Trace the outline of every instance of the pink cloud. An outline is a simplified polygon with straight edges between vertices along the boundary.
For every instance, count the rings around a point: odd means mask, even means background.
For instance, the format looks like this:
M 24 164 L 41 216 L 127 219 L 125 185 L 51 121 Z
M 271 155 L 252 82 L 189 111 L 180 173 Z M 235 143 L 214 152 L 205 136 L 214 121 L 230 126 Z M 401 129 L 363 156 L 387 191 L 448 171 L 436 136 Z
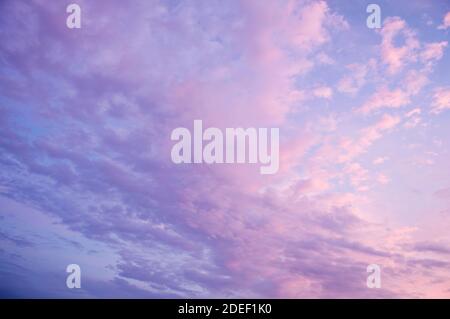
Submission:
M 331 12 L 326 2 L 324 1 L 315 1 L 306 3 L 299 15 L 298 20 L 291 23 L 288 26 L 292 33 L 291 40 L 295 43 L 308 50 L 312 47 L 317 46 L 329 41 L 329 33 L 327 28 L 337 29 L 340 30 L 348 28 L 348 24 L 342 16 L 335 13 Z M 290 8 L 295 8 L 292 1 Z
M 399 89 L 390 90 L 385 87 L 380 88 L 371 96 L 369 98 L 358 111 L 364 113 L 369 113 L 375 110 L 382 108 L 398 108 L 406 105 L 410 103 L 410 99 L 409 95 L 405 90 Z
M 406 117 L 409 118 L 416 115 L 420 115 L 421 114 L 421 110 L 420 108 L 416 108 L 410 111 L 405 114 Z
M 442 42 L 429 43 L 425 44 L 424 48 L 420 53 L 420 57 L 423 62 L 428 63 L 441 59 L 444 53 L 444 49 L 447 47 L 448 43 L 447 41 L 440 41 Z
M 378 173 L 377 179 L 376 177 L 377 182 L 383 185 L 388 184 L 390 182 L 390 178 L 388 177 L 384 174 L 380 173 L 379 175 Z
M 343 139 L 340 144 L 340 147 L 346 151 L 338 156 L 338 162 L 346 162 L 350 161 L 354 158 L 367 150 L 374 142 L 382 137 L 384 132 L 389 130 L 393 128 L 402 121 L 400 118 L 401 117 L 384 114 L 379 121 L 372 125 L 368 127 L 361 130 L 359 139 Z
M 331 99 L 333 95 L 333 89 L 327 86 L 321 86 L 316 88 L 313 91 L 314 96 L 321 98 L 327 99 Z
M 389 73 L 394 74 L 401 70 L 405 64 L 416 60 L 416 50 L 419 48 L 420 44 L 416 36 L 415 32 L 408 28 L 406 22 L 398 17 L 389 17 L 384 22 L 383 28 L 381 30 L 382 39 L 381 48 L 382 61 L 387 64 Z M 398 36 L 402 36 L 404 39 L 404 45 L 397 47 L 394 43 Z
M 402 86 L 405 91 L 409 96 L 413 96 L 419 93 L 429 82 L 428 76 L 428 72 L 424 71 L 411 70 L 407 72 L 402 84 Z
M 363 184 L 368 180 L 369 171 L 361 166 L 361 164 L 357 163 L 350 163 L 345 167 L 344 171 L 349 177 L 352 186 L 353 186 L 359 191 L 364 191 L 368 189 L 366 185 Z
M 321 64 L 326 65 L 332 65 L 336 63 L 332 57 L 327 54 L 323 52 L 322 52 L 316 55 L 316 57 L 317 61 Z
M 366 114 L 384 108 L 399 108 L 407 105 L 411 102 L 411 98 L 417 95 L 429 82 L 428 73 L 429 75 L 429 69 L 420 71 L 412 69 L 405 73 L 402 83 L 399 88 L 393 89 L 392 90 L 385 86 L 378 87 L 377 89 L 357 111 Z
M 378 157 L 375 159 L 374 159 L 372 163 L 375 165 L 380 165 L 387 161 L 389 158 L 385 156 L 383 157 Z
M 445 16 L 444 15 L 443 23 L 437 27 L 439 28 L 437 29 L 445 30 L 449 28 L 450 28 L 450 12 L 447 12 Z
M 345 66 L 349 73 L 339 80 L 337 87 L 338 91 L 351 94 L 356 94 L 360 89 L 366 82 L 366 77 L 369 71 L 369 69 L 373 69 L 375 66 L 375 60 L 370 60 L 368 64 L 360 64 L 356 63 Z
M 431 104 L 431 112 L 435 114 L 438 114 L 448 109 L 450 109 L 450 88 L 446 87 L 441 87 L 436 89 L 433 96 L 433 100 Z
M 322 178 L 315 177 L 313 178 L 305 179 L 298 181 L 293 187 L 294 192 L 299 192 L 304 195 L 306 194 L 313 193 L 319 193 L 324 191 L 330 188 L 330 182 L 329 184 L 328 179 L 326 176 L 322 176 Z

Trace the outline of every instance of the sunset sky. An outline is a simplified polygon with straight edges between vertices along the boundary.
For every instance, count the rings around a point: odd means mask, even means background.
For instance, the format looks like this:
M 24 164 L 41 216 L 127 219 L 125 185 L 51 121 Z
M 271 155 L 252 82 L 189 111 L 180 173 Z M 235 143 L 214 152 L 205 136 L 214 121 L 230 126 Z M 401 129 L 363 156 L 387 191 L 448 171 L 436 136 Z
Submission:
M 356 1 L 247 0 L 17 1 L 0 1 L 0 297 L 92 298 L 450 298 L 450 39 L 450 0 Z M 280 168 L 275 175 L 260 175 L 260 164 L 174 164 L 171 159 L 171 132 L 178 127 L 191 128 L 198 118 L 206 128 L 280 128 Z M 382 25 L 378 30 L 366 27 L 366 6 L 371 3 L 380 5 Z M 78 263 L 82 276 L 80 289 L 66 288 L 66 266 Z M 66 8 L 72 2 L 81 6 L 81 29 L 68 29 Z M 372 263 L 381 266 L 382 288 L 368 289 L 366 267 Z

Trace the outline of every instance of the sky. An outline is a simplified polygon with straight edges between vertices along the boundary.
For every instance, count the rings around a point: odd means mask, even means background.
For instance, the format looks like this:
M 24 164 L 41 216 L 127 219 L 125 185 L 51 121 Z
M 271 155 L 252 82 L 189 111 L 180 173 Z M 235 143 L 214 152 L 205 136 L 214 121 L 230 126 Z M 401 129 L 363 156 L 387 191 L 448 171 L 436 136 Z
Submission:
M 381 28 L 368 28 L 366 6 L 374 1 L 219 0 L 47 1 L 0 1 L 0 298 L 450 298 L 450 44 L 450 2 L 417 0 L 376 1 L 381 10 Z M 276 174 L 260 175 L 259 164 L 176 164 L 171 161 L 171 132 L 178 127 L 191 128 L 199 118 L 205 127 L 230 128 L 280 128 L 279 169 Z M 66 7 L 74 1 L 81 9 L 81 28 L 68 29 Z M 68 264 L 81 266 L 81 288 L 69 289 L 66 284 Z M 367 265 L 380 265 L 381 288 L 367 287 Z

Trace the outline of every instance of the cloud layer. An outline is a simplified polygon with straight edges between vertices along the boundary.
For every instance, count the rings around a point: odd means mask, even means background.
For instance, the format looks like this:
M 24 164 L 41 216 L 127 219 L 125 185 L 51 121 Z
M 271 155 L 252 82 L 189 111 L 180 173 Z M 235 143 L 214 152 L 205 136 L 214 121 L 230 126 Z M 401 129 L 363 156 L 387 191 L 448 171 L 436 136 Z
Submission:
M 322 1 L 214 1 L 143 1 L 77 2 L 82 9 L 82 29 L 66 28 L 65 2 L 34 1 L 3 1 L 0 5 L 0 296 L 5 297 L 240 297 L 313 298 L 446 297 L 450 296 L 449 179 L 449 121 L 448 34 L 445 27 L 450 8 L 428 6 L 429 15 L 445 26 L 441 28 L 395 16 L 383 8 L 383 27 L 377 31 L 365 27 L 365 6 L 357 16 L 350 8 L 354 3 L 335 5 Z M 170 161 L 171 131 L 177 127 L 191 127 L 195 118 L 213 127 L 280 127 L 280 171 L 274 175 L 259 175 L 259 165 L 176 165 Z M 82 289 L 73 292 L 65 287 L 65 266 L 77 262 L 83 271 Z M 382 267 L 382 289 L 366 288 L 366 266 L 375 263 Z

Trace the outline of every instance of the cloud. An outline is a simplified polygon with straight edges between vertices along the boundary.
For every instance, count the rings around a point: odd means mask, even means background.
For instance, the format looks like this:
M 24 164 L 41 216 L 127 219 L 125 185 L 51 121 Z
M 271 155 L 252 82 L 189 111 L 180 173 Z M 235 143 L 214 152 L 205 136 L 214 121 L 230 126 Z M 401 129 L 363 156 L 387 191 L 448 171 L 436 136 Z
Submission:
M 336 63 L 333 59 L 332 57 L 331 57 L 325 53 L 324 52 L 320 52 L 320 53 L 316 55 L 317 61 L 321 64 L 328 65 L 332 65 Z
M 438 26 L 438 29 L 442 30 L 446 30 L 446 29 L 450 28 L 450 12 L 447 12 L 445 16 L 444 17 L 443 22 L 442 24 Z
M 439 60 L 442 58 L 444 49 L 447 47 L 448 43 L 447 41 L 440 41 L 442 42 L 429 43 L 425 44 L 423 51 L 420 54 L 420 58 L 425 62 L 429 62 L 437 60 Z
M 386 157 L 378 157 L 375 159 L 374 159 L 372 163 L 375 165 L 379 165 L 382 164 L 388 160 L 389 158 L 385 156 Z
M 421 110 L 420 108 L 416 108 L 412 110 L 408 112 L 407 112 L 405 116 L 408 118 L 419 115 L 421 114 Z
M 377 90 L 358 110 L 358 112 L 367 113 L 383 108 L 399 108 L 406 105 L 410 103 L 410 95 L 405 91 L 399 88 L 392 90 L 385 87 L 382 87 Z
M 380 173 L 379 175 L 378 173 L 377 179 L 376 177 L 377 182 L 383 185 L 388 184 L 390 182 L 390 178 L 384 174 Z
M 422 117 L 421 119 L 420 115 L 422 112 L 420 108 L 415 108 L 405 114 L 406 122 L 404 123 L 404 127 L 409 129 L 412 128 L 416 127 L 418 125 L 422 122 Z
M 78 33 L 66 29 L 57 12 L 64 9 L 63 5 L 52 7 L 10 2 L 3 5 L 9 15 L 0 29 L 17 27 L 25 9 L 36 28 L 14 28 L 19 34 L 0 33 L 2 43 L 7 43 L 1 59 L 15 76 L 2 79 L 2 98 L 15 101 L 2 109 L 0 141 L 3 191 L 12 200 L 48 213 L 73 232 L 82 234 L 87 240 L 102 243 L 117 254 L 109 267 L 114 277 L 99 281 L 93 280 L 86 296 L 137 296 L 141 297 L 174 296 L 281 296 L 301 293 L 290 283 L 307 277 L 314 265 L 323 265 L 324 274 L 310 277 L 314 286 L 334 287 L 333 295 L 348 286 L 343 283 L 330 280 L 334 272 L 360 268 L 352 263 L 336 270 L 324 264 L 328 261 L 311 259 L 304 269 L 291 269 L 292 260 L 312 251 L 306 248 L 302 255 L 291 252 L 297 241 L 315 236 L 298 233 L 299 229 L 316 228 L 328 232 L 343 232 L 355 218 L 352 212 L 343 210 L 330 216 L 328 211 L 319 211 L 312 217 L 307 216 L 315 209 L 304 197 L 311 190 L 323 192 L 327 181 L 315 178 L 298 189 L 298 205 L 291 206 L 276 198 L 285 196 L 269 188 L 271 183 L 252 173 L 253 167 L 183 167 L 170 163 L 170 130 L 181 125 L 189 126 L 200 115 L 208 125 L 227 126 L 283 125 L 296 100 L 291 98 L 298 91 L 293 85 L 292 77 L 307 73 L 310 67 L 309 54 L 330 40 L 331 27 L 345 28 L 345 21 L 321 0 L 289 7 L 282 3 L 272 3 L 262 6 L 257 2 L 211 2 L 202 10 L 186 0 L 177 4 L 144 1 L 125 10 L 121 1 L 110 6 L 82 1 L 83 26 Z M 294 162 L 315 138 L 293 139 L 295 154 L 283 151 L 281 156 Z M 327 251 L 332 251 L 334 243 L 325 235 L 323 241 Z M 315 92 L 326 98 L 330 97 L 331 87 Z M 32 41 L 40 31 L 48 31 L 40 41 Z M 290 260 L 279 264 L 283 254 Z M 21 123 L 23 130 L 16 130 L 15 123 Z M 23 92 L 22 87 L 33 87 L 31 91 Z M 32 295 L 40 296 L 43 292 L 33 291 Z
M 400 87 L 393 89 L 383 86 L 378 87 L 376 91 L 365 101 L 361 107 L 357 109 L 358 113 L 368 114 L 384 108 L 388 108 L 395 109 L 403 107 L 409 104 L 414 97 L 420 93 L 425 86 L 429 83 L 428 72 L 425 70 L 419 71 L 412 69 L 405 74 Z
M 401 122 L 401 118 L 397 116 L 392 116 L 388 114 L 384 114 L 377 122 L 361 130 L 358 138 L 354 139 L 343 139 L 339 145 L 344 151 L 338 156 L 338 162 L 346 162 L 350 161 L 359 155 L 367 151 L 368 148 L 376 141 L 382 137 L 385 132 L 390 130 Z
M 345 93 L 353 94 L 357 93 L 360 89 L 366 82 L 366 78 L 369 68 L 373 67 L 375 61 L 371 60 L 368 65 L 364 64 L 350 64 L 345 67 L 348 69 L 349 74 L 340 79 L 337 86 L 338 91 Z
M 416 33 L 408 27 L 405 21 L 398 17 L 390 17 L 385 20 L 382 28 L 380 32 L 382 37 L 381 50 L 382 61 L 388 66 L 388 71 L 390 74 L 394 74 L 401 70 L 407 63 L 416 61 L 417 58 L 416 51 L 421 45 L 417 39 Z M 402 36 L 404 40 L 404 45 L 400 46 L 395 46 L 395 41 L 398 36 Z
M 450 247 L 448 247 L 445 243 L 433 242 L 419 242 L 414 245 L 414 249 L 418 251 L 425 252 L 432 252 L 440 254 L 450 254 Z
M 315 88 L 313 91 L 314 96 L 319 97 L 317 98 L 331 99 L 333 95 L 333 91 L 332 88 L 325 86 L 322 86 Z
M 440 88 L 436 88 L 433 95 L 433 99 L 431 105 L 431 113 L 436 114 L 438 114 L 450 108 L 450 88 L 444 87 L 438 87 Z
M 345 167 L 344 172 L 349 175 L 351 185 L 358 189 L 359 191 L 363 191 L 367 190 L 367 186 L 363 185 L 367 180 L 369 171 L 361 166 L 359 163 L 350 163 Z

